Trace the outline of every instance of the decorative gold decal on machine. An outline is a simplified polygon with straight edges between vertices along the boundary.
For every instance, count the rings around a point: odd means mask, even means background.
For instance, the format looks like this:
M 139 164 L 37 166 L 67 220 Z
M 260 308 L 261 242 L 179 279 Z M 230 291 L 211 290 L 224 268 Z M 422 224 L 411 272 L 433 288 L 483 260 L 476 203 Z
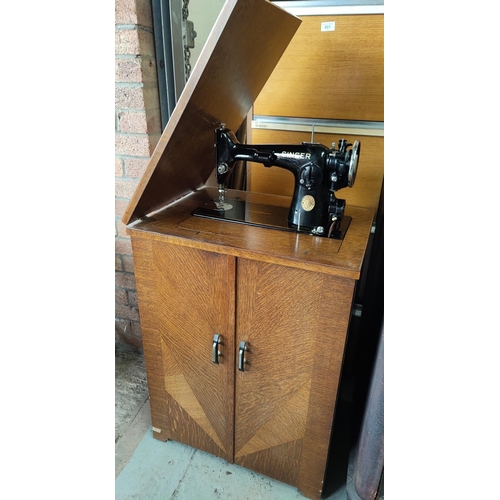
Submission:
M 308 212 L 312 210 L 314 208 L 315 204 L 315 200 L 313 196 L 309 195 L 306 195 L 302 198 L 301 203 L 302 209 Z

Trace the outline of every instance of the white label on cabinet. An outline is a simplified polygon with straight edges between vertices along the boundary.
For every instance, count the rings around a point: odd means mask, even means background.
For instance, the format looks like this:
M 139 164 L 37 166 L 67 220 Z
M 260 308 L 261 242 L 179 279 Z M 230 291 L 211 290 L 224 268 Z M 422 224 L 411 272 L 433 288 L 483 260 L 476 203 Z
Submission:
M 152 429 L 154 432 L 161 433 L 161 429 L 157 428 L 152 426 Z
M 333 21 L 329 22 L 322 22 L 321 25 L 321 31 L 335 31 L 335 22 Z

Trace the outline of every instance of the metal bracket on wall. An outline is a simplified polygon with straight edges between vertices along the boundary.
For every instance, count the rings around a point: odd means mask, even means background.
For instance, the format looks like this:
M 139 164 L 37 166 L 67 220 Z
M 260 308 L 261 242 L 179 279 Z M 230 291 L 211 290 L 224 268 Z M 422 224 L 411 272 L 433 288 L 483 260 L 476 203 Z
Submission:
M 189 0 L 152 0 L 153 27 L 155 44 L 156 60 L 162 127 L 164 129 L 183 90 L 191 71 L 190 58 L 190 49 L 194 47 L 194 41 L 196 34 L 193 23 L 187 20 L 189 13 L 188 8 Z
M 191 70 L 190 57 L 191 56 L 190 49 L 194 48 L 195 44 L 194 39 L 196 38 L 197 34 L 194 28 L 194 23 L 188 20 L 189 12 L 188 8 L 189 0 L 183 0 L 182 18 L 183 20 L 183 45 L 184 51 L 185 79 L 186 83 L 190 75 Z

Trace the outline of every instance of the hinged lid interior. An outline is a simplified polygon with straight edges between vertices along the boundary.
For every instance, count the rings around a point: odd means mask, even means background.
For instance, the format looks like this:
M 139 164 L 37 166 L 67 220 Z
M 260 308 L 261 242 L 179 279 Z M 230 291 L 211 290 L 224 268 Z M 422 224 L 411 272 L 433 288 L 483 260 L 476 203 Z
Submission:
M 300 20 L 265 0 L 227 0 L 216 22 L 153 154 L 150 162 L 132 198 L 122 219 L 126 225 L 164 207 L 178 199 L 204 186 L 215 167 L 214 130 L 223 123 L 234 132 L 238 129 L 278 62 L 300 24 Z

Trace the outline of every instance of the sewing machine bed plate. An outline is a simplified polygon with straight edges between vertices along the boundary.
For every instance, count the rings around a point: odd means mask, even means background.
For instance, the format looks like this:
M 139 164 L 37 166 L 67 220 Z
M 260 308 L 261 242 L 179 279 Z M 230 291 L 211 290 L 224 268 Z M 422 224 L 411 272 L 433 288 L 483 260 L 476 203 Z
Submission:
M 192 215 L 207 218 L 239 223 L 291 232 L 299 233 L 310 234 L 310 231 L 299 230 L 288 226 L 287 218 L 289 207 L 273 206 L 247 201 L 238 197 L 226 199 L 226 210 L 219 210 L 213 199 L 204 205 L 192 211 Z M 333 232 L 330 238 L 334 239 L 343 240 L 351 221 L 351 217 L 343 216 L 339 229 Z

